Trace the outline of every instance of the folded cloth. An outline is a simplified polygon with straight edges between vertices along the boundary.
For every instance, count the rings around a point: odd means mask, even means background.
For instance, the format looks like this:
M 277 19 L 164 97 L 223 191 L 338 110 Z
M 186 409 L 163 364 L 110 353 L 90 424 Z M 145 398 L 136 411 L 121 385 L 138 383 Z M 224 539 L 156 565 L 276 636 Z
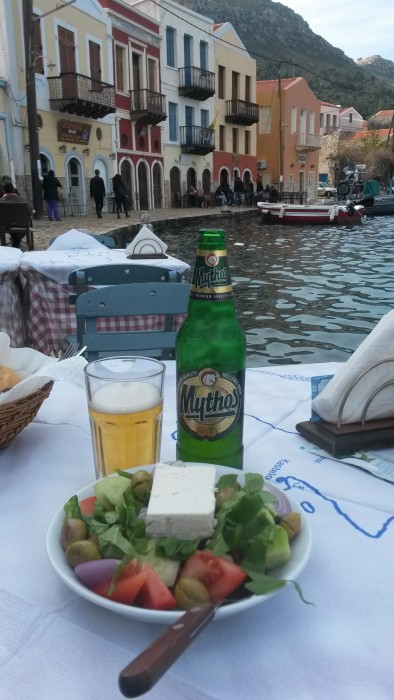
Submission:
M 49 245 L 48 250 L 58 250 L 81 249 L 104 248 L 106 247 L 92 236 L 76 229 L 72 229 L 58 236 L 57 236 L 50 246 Z
M 156 236 L 148 226 L 143 225 L 133 240 L 126 249 L 126 256 L 128 257 L 141 256 L 145 258 L 151 256 L 153 257 L 159 255 L 164 256 L 168 246 Z
M 365 416 L 366 420 L 394 417 L 394 309 L 383 317 L 363 342 L 358 347 L 346 363 L 344 363 L 318 396 L 313 399 L 312 408 L 322 419 L 331 423 L 337 423 L 342 408 L 341 424 L 360 423 L 365 409 L 369 403 Z

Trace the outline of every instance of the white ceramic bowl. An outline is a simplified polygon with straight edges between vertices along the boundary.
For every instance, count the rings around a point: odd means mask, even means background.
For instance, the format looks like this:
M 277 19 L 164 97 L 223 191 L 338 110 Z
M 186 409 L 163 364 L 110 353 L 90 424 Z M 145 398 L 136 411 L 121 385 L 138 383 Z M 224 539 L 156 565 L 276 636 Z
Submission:
M 54 516 L 51 521 L 47 532 L 46 547 L 49 559 L 57 574 L 67 586 L 80 596 L 97 605 L 129 618 L 151 623 L 172 624 L 185 613 L 181 610 L 167 611 L 150 610 L 126 605 L 111 601 L 94 593 L 80 583 L 73 571 L 67 564 L 64 551 L 60 543 L 60 535 L 64 517 L 64 511 L 62 507 Z M 293 541 L 291 545 L 291 557 L 286 564 L 272 572 L 276 577 L 294 581 L 303 570 L 310 556 L 312 540 L 310 524 L 304 513 L 297 503 L 286 494 L 293 511 L 299 512 L 301 516 L 301 531 Z M 265 602 L 270 598 L 286 588 L 282 587 L 271 593 L 259 596 L 253 595 L 236 602 L 219 607 L 216 612 L 215 619 L 220 619 L 248 609 Z M 236 473 L 241 483 L 245 471 L 214 465 L 217 472 L 217 478 L 223 474 Z M 79 491 L 77 495 L 79 499 L 94 495 L 94 482 Z M 141 468 L 152 470 L 154 466 L 150 465 Z M 269 490 L 276 489 L 269 483 Z

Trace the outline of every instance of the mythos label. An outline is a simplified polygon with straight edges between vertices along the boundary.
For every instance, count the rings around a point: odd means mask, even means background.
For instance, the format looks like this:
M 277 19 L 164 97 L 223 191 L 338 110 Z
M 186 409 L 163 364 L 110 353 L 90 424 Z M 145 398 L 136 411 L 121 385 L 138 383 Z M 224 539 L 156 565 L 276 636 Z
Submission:
M 193 370 L 185 373 L 179 377 L 178 386 L 178 410 L 182 424 L 187 431 L 197 439 L 207 439 L 213 441 L 223 437 L 232 430 L 243 415 L 243 373 L 220 372 L 211 368 L 205 368 L 200 370 Z
M 227 253 L 223 250 L 197 250 L 192 282 L 190 297 L 194 299 L 209 301 L 231 299 L 233 295 L 233 289 L 231 283 L 227 260 Z

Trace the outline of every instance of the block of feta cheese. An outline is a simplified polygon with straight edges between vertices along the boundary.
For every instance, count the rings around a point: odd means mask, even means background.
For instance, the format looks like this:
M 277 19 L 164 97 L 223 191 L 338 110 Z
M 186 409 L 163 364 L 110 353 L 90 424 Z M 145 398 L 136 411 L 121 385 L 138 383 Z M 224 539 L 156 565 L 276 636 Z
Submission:
M 212 535 L 214 528 L 215 492 L 216 470 L 212 465 L 190 466 L 172 466 L 158 463 L 155 468 L 151 493 L 145 520 L 147 534 L 154 537 L 166 537 L 173 536 L 179 539 L 191 540 L 207 538 Z

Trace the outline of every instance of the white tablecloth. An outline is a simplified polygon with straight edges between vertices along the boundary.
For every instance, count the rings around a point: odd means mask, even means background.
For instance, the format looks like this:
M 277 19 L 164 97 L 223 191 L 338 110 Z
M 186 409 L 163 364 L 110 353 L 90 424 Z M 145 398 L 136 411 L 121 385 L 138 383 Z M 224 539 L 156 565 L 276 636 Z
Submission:
M 310 375 L 332 373 L 339 365 L 299 365 L 248 369 L 246 374 L 245 441 L 245 469 L 261 472 L 271 482 L 284 489 L 304 508 L 313 530 L 312 556 L 299 580 L 306 598 L 314 603 L 313 607 L 302 603 L 291 585 L 270 600 L 246 613 L 211 623 L 146 697 L 157 700 L 386 700 L 394 698 L 393 632 L 393 597 L 394 486 L 354 467 L 305 452 L 305 442 L 295 431 L 296 422 L 310 418 Z M 46 558 L 45 535 L 51 517 L 75 491 L 95 479 L 84 391 L 59 381 L 34 422 L 0 455 L 2 556 L 0 572 L 0 698 L 6 700 L 110 700 L 123 697 L 117 687 L 118 672 L 162 631 L 162 627 L 127 620 L 79 598 L 58 579 Z M 175 458 L 175 367 L 169 363 L 166 377 L 162 459 Z

